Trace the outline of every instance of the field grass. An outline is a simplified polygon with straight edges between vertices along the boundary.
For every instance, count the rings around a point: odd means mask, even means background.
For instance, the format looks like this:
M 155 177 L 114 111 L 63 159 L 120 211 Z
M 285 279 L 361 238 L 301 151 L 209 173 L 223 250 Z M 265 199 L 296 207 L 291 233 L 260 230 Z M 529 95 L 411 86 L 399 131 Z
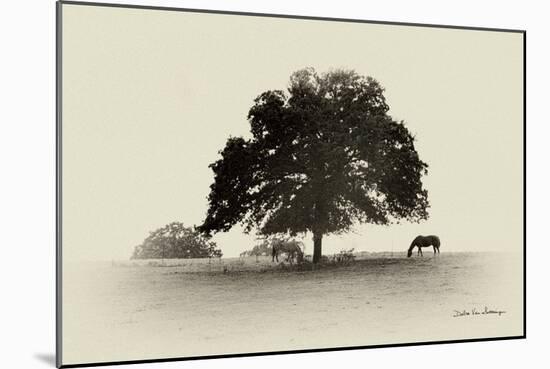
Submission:
M 64 316 L 63 325 L 65 362 L 108 361 L 302 349 L 518 335 L 522 329 L 522 262 L 516 255 L 495 253 L 442 253 L 438 258 L 425 251 L 425 256 L 408 258 L 403 253 L 363 254 L 347 265 L 331 265 L 310 270 L 271 263 L 271 258 L 244 258 L 147 261 L 132 261 L 67 265 L 64 272 Z M 506 312 L 500 315 L 454 316 L 461 311 L 482 311 L 485 307 Z
M 298 270 L 311 270 L 338 267 L 344 266 L 350 263 L 338 263 L 333 261 L 337 254 L 325 255 L 329 262 L 314 266 L 311 262 L 311 256 L 307 257 L 304 265 L 296 265 L 296 262 L 292 263 L 288 262 L 285 255 L 279 256 L 279 262 L 272 262 L 271 256 L 258 256 L 219 258 L 175 259 L 137 259 L 118 261 L 112 261 L 110 265 L 120 267 L 179 267 L 181 272 L 233 272 L 256 271 L 261 272 L 281 270 L 285 271 Z M 377 260 L 402 259 L 406 257 L 406 252 L 355 252 L 353 255 L 356 261 L 365 260 Z

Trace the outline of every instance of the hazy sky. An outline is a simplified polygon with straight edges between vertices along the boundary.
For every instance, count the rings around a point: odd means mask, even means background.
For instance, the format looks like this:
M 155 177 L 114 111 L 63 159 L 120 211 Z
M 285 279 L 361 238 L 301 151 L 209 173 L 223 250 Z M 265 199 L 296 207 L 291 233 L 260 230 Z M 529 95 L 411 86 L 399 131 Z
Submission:
M 522 248 L 522 70 L 522 34 L 318 21 L 63 5 L 63 251 L 65 259 L 126 259 L 151 230 L 177 220 L 189 226 L 202 223 L 207 210 L 207 197 L 213 177 L 208 165 L 215 161 L 229 136 L 249 136 L 248 111 L 257 95 L 268 89 L 286 89 L 291 72 L 310 66 L 323 73 L 331 68 L 350 68 L 377 79 L 384 87 L 393 118 L 403 119 L 417 139 L 416 146 L 422 160 L 429 164 L 429 175 L 423 180 L 431 202 L 430 219 L 421 223 L 386 226 L 362 225 L 347 235 L 324 237 L 322 251 L 329 253 L 349 248 L 368 251 L 405 250 L 416 234 L 439 234 L 443 250 L 487 251 L 492 250 L 518 251 Z M 244 236 L 239 226 L 214 238 L 226 256 L 235 256 L 254 245 L 254 235 Z M 313 248 L 310 234 L 305 239 L 309 254 Z

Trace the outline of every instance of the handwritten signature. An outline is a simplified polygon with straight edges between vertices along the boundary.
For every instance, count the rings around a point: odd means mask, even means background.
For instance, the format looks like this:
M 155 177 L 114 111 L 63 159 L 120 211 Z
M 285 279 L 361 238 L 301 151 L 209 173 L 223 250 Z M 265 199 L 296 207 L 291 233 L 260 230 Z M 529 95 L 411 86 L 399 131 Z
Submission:
M 485 305 L 484 309 L 479 310 L 475 308 L 468 310 L 462 309 L 464 310 L 454 310 L 454 315 L 451 316 L 454 317 L 475 316 L 493 315 L 495 314 L 499 316 L 500 316 L 505 313 L 506 313 L 506 311 L 495 309 L 490 309 L 486 306 Z

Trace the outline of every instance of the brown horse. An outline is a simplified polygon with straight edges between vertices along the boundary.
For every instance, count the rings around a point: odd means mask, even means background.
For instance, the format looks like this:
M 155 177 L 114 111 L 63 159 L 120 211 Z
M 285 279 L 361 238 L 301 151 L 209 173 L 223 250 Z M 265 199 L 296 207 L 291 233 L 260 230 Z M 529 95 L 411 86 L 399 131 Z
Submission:
M 439 253 L 440 241 L 439 237 L 434 235 L 424 236 L 418 235 L 412 242 L 409 248 L 407 253 L 407 257 L 411 257 L 414 247 L 419 248 L 417 253 L 421 256 L 423 256 L 421 248 L 426 247 L 433 246 L 434 254 Z

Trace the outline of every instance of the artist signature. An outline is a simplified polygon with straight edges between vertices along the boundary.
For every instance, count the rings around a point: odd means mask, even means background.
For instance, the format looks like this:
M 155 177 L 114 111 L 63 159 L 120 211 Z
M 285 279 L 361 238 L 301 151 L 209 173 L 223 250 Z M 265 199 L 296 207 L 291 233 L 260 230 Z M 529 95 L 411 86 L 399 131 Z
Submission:
M 475 308 L 468 310 L 462 309 L 464 310 L 454 310 L 454 315 L 451 316 L 453 317 L 476 316 L 493 315 L 497 314 L 496 315 L 500 316 L 505 313 L 506 313 L 506 311 L 495 309 L 489 309 L 486 305 L 483 309 L 479 310 Z

